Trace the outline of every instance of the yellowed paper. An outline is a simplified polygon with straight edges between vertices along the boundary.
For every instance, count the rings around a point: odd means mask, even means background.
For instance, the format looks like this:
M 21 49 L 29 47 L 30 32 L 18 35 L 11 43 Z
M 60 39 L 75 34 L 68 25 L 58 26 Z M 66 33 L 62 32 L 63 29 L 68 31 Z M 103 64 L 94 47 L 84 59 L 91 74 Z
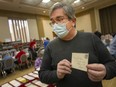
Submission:
M 88 62 L 89 54 L 87 53 L 72 53 L 72 59 L 71 64 L 72 62 L 72 68 L 78 69 L 83 71 L 87 71 L 86 64 L 87 66 Z

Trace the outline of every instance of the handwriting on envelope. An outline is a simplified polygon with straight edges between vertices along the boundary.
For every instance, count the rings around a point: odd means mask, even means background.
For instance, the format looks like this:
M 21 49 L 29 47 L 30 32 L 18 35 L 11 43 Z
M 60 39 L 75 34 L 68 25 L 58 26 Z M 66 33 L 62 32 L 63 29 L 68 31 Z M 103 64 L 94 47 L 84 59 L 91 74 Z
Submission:
M 78 69 L 83 71 L 87 71 L 86 65 L 88 64 L 89 53 L 72 53 L 72 59 L 71 64 L 72 62 L 72 68 Z

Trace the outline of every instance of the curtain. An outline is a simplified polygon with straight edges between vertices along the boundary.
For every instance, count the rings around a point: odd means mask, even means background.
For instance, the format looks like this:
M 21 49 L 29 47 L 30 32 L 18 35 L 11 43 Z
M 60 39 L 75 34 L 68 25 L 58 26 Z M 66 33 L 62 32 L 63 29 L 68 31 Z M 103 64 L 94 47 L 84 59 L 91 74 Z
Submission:
M 115 34 L 116 32 L 116 5 L 112 5 L 112 6 L 104 8 L 99 10 L 100 20 L 101 28 L 101 32 L 104 34 L 109 34 L 107 33 L 111 34 Z

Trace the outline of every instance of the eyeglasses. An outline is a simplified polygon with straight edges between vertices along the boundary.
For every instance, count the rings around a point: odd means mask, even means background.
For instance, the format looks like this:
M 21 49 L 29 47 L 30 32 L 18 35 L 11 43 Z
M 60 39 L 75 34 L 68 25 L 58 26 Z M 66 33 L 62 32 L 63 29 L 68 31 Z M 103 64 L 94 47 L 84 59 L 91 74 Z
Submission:
M 55 18 L 57 19 L 51 19 L 51 22 L 49 23 L 51 27 L 52 26 L 56 23 L 58 24 L 67 22 L 68 20 L 68 18 L 62 16 L 58 16 L 58 17 Z

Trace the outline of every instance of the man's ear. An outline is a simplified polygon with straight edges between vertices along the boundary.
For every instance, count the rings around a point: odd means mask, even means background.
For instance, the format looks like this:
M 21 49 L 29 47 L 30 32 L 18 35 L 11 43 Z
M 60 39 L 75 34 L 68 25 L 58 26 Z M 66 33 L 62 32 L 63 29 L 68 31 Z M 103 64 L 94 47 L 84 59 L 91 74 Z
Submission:
M 76 18 L 73 18 L 72 20 L 75 24 L 76 22 Z
M 73 17 L 72 22 L 73 28 L 76 24 L 76 18 L 74 18 Z

